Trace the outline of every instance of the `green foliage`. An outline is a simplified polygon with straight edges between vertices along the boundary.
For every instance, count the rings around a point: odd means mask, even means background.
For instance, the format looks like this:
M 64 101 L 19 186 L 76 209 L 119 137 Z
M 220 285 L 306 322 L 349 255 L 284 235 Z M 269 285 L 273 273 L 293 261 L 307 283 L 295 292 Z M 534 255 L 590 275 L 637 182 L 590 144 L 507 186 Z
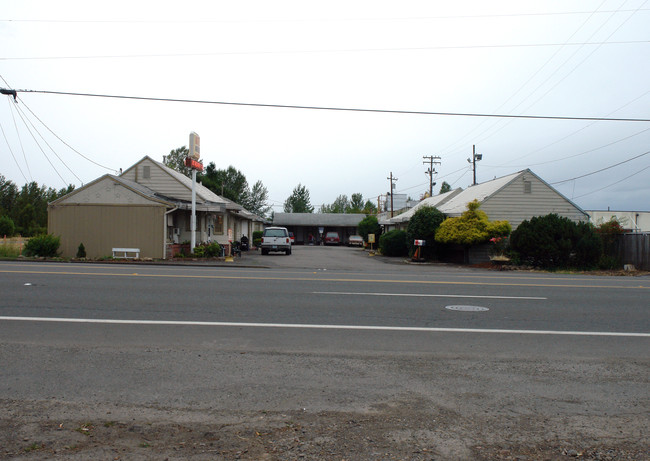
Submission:
M 10 237 L 14 235 L 15 229 L 15 225 L 12 219 L 8 216 L 0 216 L 0 238 L 5 236 Z
M 214 162 L 210 162 L 203 173 L 198 178 L 203 185 L 218 195 L 246 207 L 250 198 L 250 193 L 248 183 L 244 174 L 231 165 L 225 170 L 217 169 Z
M 592 268 L 598 265 L 602 255 L 602 241 L 591 224 L 585 223 L 576 223 L 565 217 L 561 217 L 556 214 L 551 214 L 541 217 L 534 217 L 521 223 L 517 229 L 512 233 L 510 240 L 511 249 L 521 263 L 549 269 L 560 268 Z
M 86 253 L 85 246 L 82 244 L 84 243 L 80 243 L 75 257 L 80 259 L 82 258 L 86 258 Z
M 43 234 L 30 238 L 29 240 L 25 245 L 24 251 L 25 256 L 53 257 L 57 256 L 60 243 L 60 238 L 51 234 Z
M 445 181 L 443 181 L 443 182 L 440 189 L 439 194 L 442 194 L 448 192 L 452 190 L 451 185 L 449 184 Z
M 406 233 L 407 244 L 411 254 L 416 250 L 413 244 L 414 240 L 425 240 L 426 244 L 422 248 L 421 253 L 424 258 L 430 259 L 435 256 L 435 235 L 436 231 L 445 219 L 445 215 L 436 208 L 428 206 L 424 206 L 417 209 L 409 221 Z
M 363 213 L 368 214 L 376 214 L 377 212 L 377 207 L 371 200 L 367 200 L 364 205 L 362 211 Z
M 284 203 L 284 213 L 313 213 L 314 207 L 310 203 L 310 197 L 309 192 L 305 186 L 303 186 L 299 183 L 293 190 L 292 194 L 288 197 Z
M 623 227 L 616 217 L 612 217 L 608 222 L 604 222 L 597 226 L 596 231 L 600 236 L 603 246 L 604 261 L 599 265 L 604 269 L 614 269 L 611 266 L 621 267 L 621 262 L 616 259 L 616 242 L 625 231 Z
M 171 150 L 169 154 L 163 157 L 163 164 L 168 167 L 177 171 L 188 177 L 192 178 L 192 171 L 190 167 L 185 166 L 185 160 L 189 155 L 189 149 L 185 146 L 181 147 L 173 150 Z
M 261 239 L 263 235 L 263 231 L 253 231 L 252 236 L 253 240 L 257 239 Z
M 353 193 L 350 199 L 344 194 L 338 196 L 332 204 L 323 204 L 320 208 L 320 213 L 364 213 L 369 214 L 375 212 L 376 208 L 372 202 L 368 201 L 364 203 L 363 196 L 361 193 Z
M 206 258 L 217 257 L 221 255 L 221 246 L 216 242 L 209 243 L 203 243 L 195 246 L 193 256 L 199 258 Z
M 467 210 L 459 217 L 448 218 L 442 222 L 435 235 L 435 241 L 441 243 L 462 245 L 467 247 L 473 245 L 487 242 L 491 237 L 506 236 L 511 232 L 511 225 L 506 221 L 496 221 L 490 222 L 486 213 L 478 209 L 480 206 L 479 201 L 475 200 L 467 204 Z
M 368 234 L 375 234 L 376 242 L 377 242 L 381 234 L 381 227 L 378 223 L 378 220 L 376 216 L 371 215 L 366 217 L 359 223 L 357 228 L 358 234 L 362 236 L 365 242 L 368 242 Z
M 379 248 L 382 254 L 386 256 L 406 256 L 408 253 L 408 248 L 406 242 L 406 232 L 401 230 L 392 230 L 382 235 L 379 239 Z

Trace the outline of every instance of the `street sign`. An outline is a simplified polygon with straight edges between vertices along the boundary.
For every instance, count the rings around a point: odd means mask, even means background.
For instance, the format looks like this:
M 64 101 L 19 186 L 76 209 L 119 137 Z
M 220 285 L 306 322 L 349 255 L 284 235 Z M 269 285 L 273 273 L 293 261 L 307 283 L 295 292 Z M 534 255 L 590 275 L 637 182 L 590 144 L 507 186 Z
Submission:
M 375 234 L 368 234 L 368 243 L 375 243 Z
M 185 162 L 185 166 L 192 169 L 202 172 L 204 168 L 202 163 L 190 157 L 186 157 Z

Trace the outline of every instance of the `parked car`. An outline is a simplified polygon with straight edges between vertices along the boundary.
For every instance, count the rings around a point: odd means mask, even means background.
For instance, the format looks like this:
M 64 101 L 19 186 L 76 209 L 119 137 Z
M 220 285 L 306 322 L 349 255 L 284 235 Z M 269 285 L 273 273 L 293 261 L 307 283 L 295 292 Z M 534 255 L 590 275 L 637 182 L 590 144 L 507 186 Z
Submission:
M 340 243 L 340 237 L 338 233 L 339 232 L 335 232 L 331 231 L 332 232 L 327 232 L 324 239 L 324 244 L 327 245 L 339 245 Z
M 266 227 L 264 230 L 260 245 L 262 255 L 268 255 L 270 251 L 277 252 L 285 252 L 287 256 L 291 254 L 291 239 L 288 230 L 283 227 Z
M 295 237 L 293 232 L 289 232 L 289 234 L 292 245 L 295 244 Z
M 362 247 L 364 246 L 364 242 L 363 238 L 359 235 L 351 235 L 348 240 L 348 246 L 358 246 Z

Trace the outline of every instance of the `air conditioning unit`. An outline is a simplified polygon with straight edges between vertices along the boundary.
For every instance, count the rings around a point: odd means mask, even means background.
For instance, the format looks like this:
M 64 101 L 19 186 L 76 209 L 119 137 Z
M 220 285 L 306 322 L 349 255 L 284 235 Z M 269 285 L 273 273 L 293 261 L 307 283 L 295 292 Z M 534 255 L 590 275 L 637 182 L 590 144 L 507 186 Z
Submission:
M 180 235 L 180 228 L 173 228 L 173 234 L 176 235 Z

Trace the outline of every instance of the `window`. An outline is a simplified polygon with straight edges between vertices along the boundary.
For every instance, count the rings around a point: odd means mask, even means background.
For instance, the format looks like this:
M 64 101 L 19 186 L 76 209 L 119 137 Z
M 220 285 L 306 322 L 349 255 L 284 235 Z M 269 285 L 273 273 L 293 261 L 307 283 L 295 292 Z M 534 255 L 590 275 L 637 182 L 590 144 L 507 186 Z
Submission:
M 524 194 L 531 194 L 532 192 L 532 182 L 530 181 L 524 180 Z
M 214 229 L 215 234 L 222 235 L 224 234 L 224 230 L 223 215 L 217 215 L 215 221 L 215 231 Z
M 150 166 L 143 166 L 143 178 L 146 179 L 150 179 L 151 177 L 151 175 Z

